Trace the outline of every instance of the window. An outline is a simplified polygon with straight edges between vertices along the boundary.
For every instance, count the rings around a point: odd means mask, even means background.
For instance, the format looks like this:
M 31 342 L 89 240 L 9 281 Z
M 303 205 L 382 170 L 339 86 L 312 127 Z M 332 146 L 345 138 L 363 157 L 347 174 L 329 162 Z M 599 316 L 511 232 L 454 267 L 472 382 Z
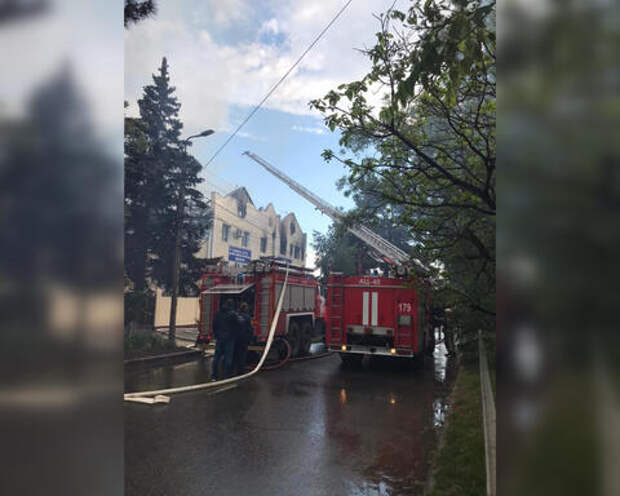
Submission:
M 412 320 L 412 316 L 410 315 L 398 315 L 398 325 L 401 326 L 411 326 Z
M 227 242 L 228 242 L 229 237 L 230 233 L 230 225 L 226 224 L 223 224 L 222 227 L 222 241 Z
M 293 245 L 290 245 L 289 254 L 290 257 L 293 257 Z
M 242 237 L 242 245 L 243 247 L 247 247 L 249 242 L 249 232 L 245 231 L 244 230 Z
M 260 240 L 260 249 L 261 253 L 265 253 L 267 249 L 267 238 L 266 236 L 262 236 Z
M 271 228 L 273 225 L 273 219 L 270 217 L 269 216 L 268 223 Z
M 294 222 L 291 222 L 290 225 L 290 233 L 293 234 L 294 234 L 296 230 Z
M 246 216 L 247 210 L 246 204 L 241 202 L 238 202 L 238 215 L 240 218 L 244 218 Z
M 294 249 L 294 258 L 299 259 L 300 257 L 300 248 L 299 246 L 295 246 Z

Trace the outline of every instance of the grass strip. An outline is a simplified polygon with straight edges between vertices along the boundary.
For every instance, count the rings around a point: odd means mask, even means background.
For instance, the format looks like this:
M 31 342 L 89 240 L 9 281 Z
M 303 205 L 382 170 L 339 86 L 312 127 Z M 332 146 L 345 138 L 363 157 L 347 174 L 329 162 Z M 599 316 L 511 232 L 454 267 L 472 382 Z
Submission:
M 479 371 L 477 364 L 462 367 L 459 372 L 452 396 L 443 444 L 439 453 L 435 460 L 434 475 L 434 487 L 428 496 L 479 496 L 485 494 L 486 488 L 486 481 L 484 453 L 484 439 L 482 423 L 482 414 Z

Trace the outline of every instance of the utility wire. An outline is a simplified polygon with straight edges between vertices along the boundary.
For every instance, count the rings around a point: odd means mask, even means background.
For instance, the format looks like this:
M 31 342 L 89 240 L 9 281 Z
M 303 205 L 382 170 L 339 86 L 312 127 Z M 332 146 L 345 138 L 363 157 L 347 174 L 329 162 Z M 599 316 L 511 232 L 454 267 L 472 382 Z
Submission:
M 258 104 L 239 125 L 235 130 L 217 150 L 204 166 L 207 167 L 217 156 L 222 150 L 232 139 L 259 109 L 300 62 L 304 57 L 316 44 L 338 18 L 351 3 L 354 0 L 349 0 L 340 10 L 295 62 L 280 79 L 269 91 L 263 99 Z

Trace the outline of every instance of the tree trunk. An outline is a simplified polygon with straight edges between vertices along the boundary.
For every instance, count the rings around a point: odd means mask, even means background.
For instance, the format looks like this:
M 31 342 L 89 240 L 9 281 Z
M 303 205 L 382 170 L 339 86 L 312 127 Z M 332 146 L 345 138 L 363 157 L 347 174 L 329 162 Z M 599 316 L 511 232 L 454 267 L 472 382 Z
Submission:
M 183 189 L 180 193 L 177 208 L 175 232 L 175 245 L 173 257 L 172 272 L 172 280 L 171 303 L 169 327 L 168 339 L 170 344 L 174 346 L 176 339 L 176 322 L 177 304 L 179 284 L 179 269 L 181 254 L 181 229 L 184 192 Z

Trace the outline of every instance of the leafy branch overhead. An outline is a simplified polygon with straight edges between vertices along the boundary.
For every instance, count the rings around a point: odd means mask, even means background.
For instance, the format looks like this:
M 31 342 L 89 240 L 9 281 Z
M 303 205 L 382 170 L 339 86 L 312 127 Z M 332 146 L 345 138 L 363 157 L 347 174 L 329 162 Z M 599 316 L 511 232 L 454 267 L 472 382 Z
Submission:
M 155 14 L 157 10 L 156 5 L 154 0 L 125 0 L 124 11 L 124 25 L 126 28 L 131 24 L 137 23 Z
M 371 63 L 371 69 L 362 79 L 341 85 L 321 98 L 309 103 L 323 114 L 325 124 L 333 131 L 340 131 L 341 153 L 325 150 L 322 157 L 327 161 L 337 160 L 347 168 L 346 187 L 350 193 L 371 189 L 387 205 L 399 205 L 399 222 L 410 229 L 412 251 L 418 256 L 435 261 L 442 269 L 447 287 L 463 308 L 490 315 L 494 314 L 495 228 L 496 195 L 495 188 L 496 150 L 495 141 L 496 78 L 495 66 L 495 3 L 491 1 L 429 0 L 425 2 L 412 2 L 407 11 L 391 10 L 376 17 L 379 25 L 374 46 L 362 50 Z

